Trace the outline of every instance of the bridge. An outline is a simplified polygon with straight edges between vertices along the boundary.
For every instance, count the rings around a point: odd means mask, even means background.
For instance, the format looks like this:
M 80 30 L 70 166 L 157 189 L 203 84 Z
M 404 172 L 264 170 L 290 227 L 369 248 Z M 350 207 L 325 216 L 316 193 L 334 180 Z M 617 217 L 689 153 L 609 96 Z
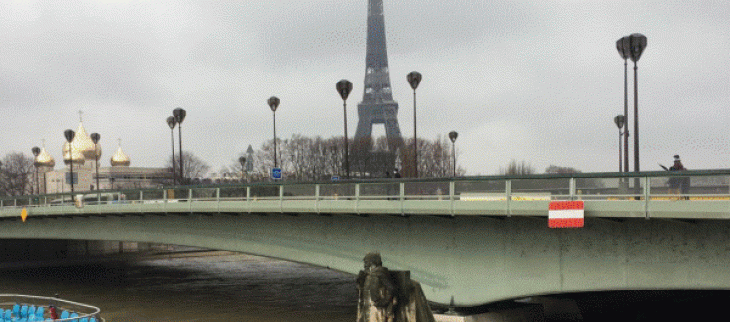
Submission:
M 0 198 L 0 239 L 65 239 L 131 241 L 184 245 L 246 253 L 301 262 L 355 274 L 362 268 L 362 257 L 369 251 L 379 251 L 388 268 L 411 271 L 411 277 L 421 283 L 428 299 L 436 303 L 469 306 L 536 295 L 603 290 L 683 289 L 730 290 L 730 170 L 708 171 L 562 174 L 519 176 L 498 176 L 421 179 L 356 180 L 312 183 L 282 182 L 207 186 L 164 187 L 159 189 L 89 192 Z M 548 228 L 549 202 L 558 200 L 583 200 L 585 227 L 569 229 Z M 678 196 L 669 192 L 668 181 L 676 176 L 690 178 L 691 187 Z

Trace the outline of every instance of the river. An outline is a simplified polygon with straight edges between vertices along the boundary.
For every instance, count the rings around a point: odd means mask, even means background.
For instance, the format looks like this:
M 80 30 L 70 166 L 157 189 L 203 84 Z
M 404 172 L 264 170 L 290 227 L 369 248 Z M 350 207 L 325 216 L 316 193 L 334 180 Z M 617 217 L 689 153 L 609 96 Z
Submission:
M 308 265 L 266 258 L 226 252 L 195 252 L 156 256 L 134 261 L 109 261 L 92 264 L 3 270 L 0 274 L 0 292 L 51 296 L 58 293 L 61 298 L 93 305 L 101 308 L 103 317 L 110 322 L 152 321 L 156 322 L 169 321 L 181 322 L 190 321 L 282 321 L 301 322 L 324 321 L 355 321 L 357 297 L 353 275 Z
M 102 315 L 108 322 L 182 322 L 203 321 L 312 322 L 316 321 L 355 322 L 357 297 L 353 275 L 322 268 L 279 260 L 228 252 L 206 251 L 194 251 L 152 255 L 128 254 L 121 256 L 95 257 L 79 259 L 85 264 L 72 265 L 66 260 L 62 265 L 20 264 L 25 268 L 5 268 L 0 271 L 0 293 L 9 293 L 51 296 L 57 293 L 63 299 L 90 304 L 102 308 Z M 568 298 L 576 301 L 581 311 L 567 319 L 565 311 L 546 312 L 545 321 L 686 321 L 709 320 L 715 315 L 727 316 L 726 301 L 730 291 L 686 291 L 604 292 L 556 296 L 552 301 Z

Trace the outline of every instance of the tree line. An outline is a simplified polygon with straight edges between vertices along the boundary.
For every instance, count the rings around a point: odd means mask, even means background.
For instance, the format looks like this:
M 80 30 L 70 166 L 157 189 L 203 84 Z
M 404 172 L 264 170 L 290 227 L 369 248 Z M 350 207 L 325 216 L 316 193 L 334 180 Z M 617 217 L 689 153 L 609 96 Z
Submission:
M 337 137 L 323 138 L 319 136 L 313 137 L 308 137 L 295 133 L 290 139 L 278 139 L 276 146 L 278 151 L 277 166 L 282 169 L 284 179 L 296 181 L 310 181 L 329 180 L 335 176 L 344 178 L 346 174 L 344 158 L 344 142 L 343 137 Z M 435 140 L 418 139 L 418 177 L 449 177 L 453 175 L 453 164 L 452 146 L 447 137 L 438 136 Z M 245 166 L 238 162 L 238 158 L 229 165 L 222 168 L 220 173 L 230 173 L 234 177 L 246 176 L 248 180 L 255 181 L 268 179 L 270 169 L 274 167 L 273 139 L 267 141 L 253 153 L 253 171 L 246 171 Z M 386 137 L 381 137 L 372 142 L 356 142 L 352 139 L 348 142 L 351 177 L 372 178 L 383 174 L 367 173 L 358 167 L 361 163 L 356 162 L 356 146 L 365 144 L 372 151 L 385 151 L 389 145 Z M 395 164 L 393 169 L 382 169 L 392 174 L 394 170 L 398 170 L 403 177 L 413 177 L 415 172 L 413 157 L 413 139 L 403 141 L 395 153 Z M 457 159 L 456 176 L 463 176 L 467 172 L 463 167 L 458 165 L 458 150 Z M 246 152 L 241 152 L 238 157 L 247 157 Z
M 345 177 L 344 158 L 344 142 L 342 137 L 307 137 L 296 133 L 290 139 L 277 139 L 277 166 L 282 169 L 284 180 L 309 181 L 330 180 L 333 176 Z M 0 196 L 13 196 L 26 195 L 35 193 L 35 170 L 33 157 L 19 152 L 11 152 L 6 154 L 0 163 Z M 453 175 L 453 159 L 451 142 L 445 137 L 438 136 L 435 140 L 418 139 L 418 177 L 449 177 Z M 274 167 L 273 140 L 268 140 L 258 149 L 254 151 L 252 160 L 253 170 L 247 172 L 237 158 L 229 165 L 222 167 L 219 172 L 225 174 L 234 181 L 248 181 L 252 182 L 268 180 L 270 169 Z M 189 151 L 183 151 L 183 182 L 178 178 L 178 183 L 191 184 L 211 182 L 204 179 L 211 168 L 207 162 Z M 403 142 L 395 152 L 395 167 L 386 171 L 400 170 L 402 177 L 414 177 L 413 139 Z M 360 177 L 373 178 L 374 174 L 367 174 L 357 168 L 353 149 L 357 143 L 370 145 L 372 151 L 383 151 L 388 149 L 388 143 L 385 136 L 372 142 L 349 142 L 350 149 L 351 177 Z M 463 176 L 466 171 L 462 166 L 456 166 L 456 176 Z M 171 155 L 164 166 L 172 171 L 173 167 Z M 179 154 L 174 157 L 176 170 L 179 171 Z M 161 184 L 172 184 L 171 179 L 156 183 Z M 244 151 L 239 156 L 248 157 Z

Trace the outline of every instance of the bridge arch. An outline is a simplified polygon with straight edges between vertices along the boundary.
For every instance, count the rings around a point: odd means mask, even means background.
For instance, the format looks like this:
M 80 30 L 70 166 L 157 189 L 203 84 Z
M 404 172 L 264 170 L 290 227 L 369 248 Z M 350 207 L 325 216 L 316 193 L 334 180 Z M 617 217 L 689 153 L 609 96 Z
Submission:
M 355 274 L 361 269 L 364 253 L 378 250 L 383 256 L 384 264 L 392 269 L 410 270 L 413 278 L 421 283 L 428 300 L 447 305 L 453 296 L 456 305 L 469 306 L 534 295 L 606 290 L 674 289 L 730 289 L 730 255 L 730 225 L 724 221 L 685 222 L 659 219 L 627 219 L 618 221 L 595 218 L 587 220 L 584 228 L 565 230 L 548 229 L 545 218 L 520 217 L 368 215 L 283 213 L 250 214 L 209 212 L 205 213 L 156 213 L 110 216 L 84 216 L 45 218 L 29 218 L 26 222 L 6 219 L 0 223 L 1 238 L 117 240 L 185 245 L 247 253 L 305 263 Z

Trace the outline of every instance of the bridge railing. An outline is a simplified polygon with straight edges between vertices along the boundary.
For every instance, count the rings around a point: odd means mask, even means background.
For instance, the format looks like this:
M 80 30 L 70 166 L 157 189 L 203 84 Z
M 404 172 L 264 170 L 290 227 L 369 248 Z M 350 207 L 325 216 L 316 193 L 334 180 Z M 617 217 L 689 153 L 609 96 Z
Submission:
M 356 180 L 329 182 L 281 182 L 232 185 L 180 186 L 157 189 L 87 191 L 73 195 L 69 193 L 11 197 L 0 198 L 0 209 L 28 207 L 35 208 L 64 206 L 69 207 L 95 206 L 99 207 L 147 204 L 150 211 L 184 209 L 193 210 L 196 205 L 203 207 L 215 203 L 220 210 L 220 205 L 229 202 L 244 202 L 249 212 L 256 205 L 284 212 L 289 202 L 300 202 L 299 208 L 312 207 L 316 212 L 329 210 L 344 211 L 358 210 L 372 211 L 382 208 L 385 212 L 420 213 L 432 207 L 454 214 L 460 210 L 469 211 L 486 205 L 499 213 L 511 213 L 512 206 L 521 202 L 537 202 L 541 204 L 551 200 L 628 201 L 644 201 L 646 210 L 650 201 L 686 199 L 696 201 L 730 199 L 730 170 L 710 170 L 704 171 L 622 173 L 588 173 L 517 176 L 494 176 L 427 179 L 400 179 Z M 674 183 L 689 184 L 676 195 L 671 189 Z M 166 205 L 171 203 L 179 203 L 174 207 Z M 187 207 L 179 204 L 186 203 Z

